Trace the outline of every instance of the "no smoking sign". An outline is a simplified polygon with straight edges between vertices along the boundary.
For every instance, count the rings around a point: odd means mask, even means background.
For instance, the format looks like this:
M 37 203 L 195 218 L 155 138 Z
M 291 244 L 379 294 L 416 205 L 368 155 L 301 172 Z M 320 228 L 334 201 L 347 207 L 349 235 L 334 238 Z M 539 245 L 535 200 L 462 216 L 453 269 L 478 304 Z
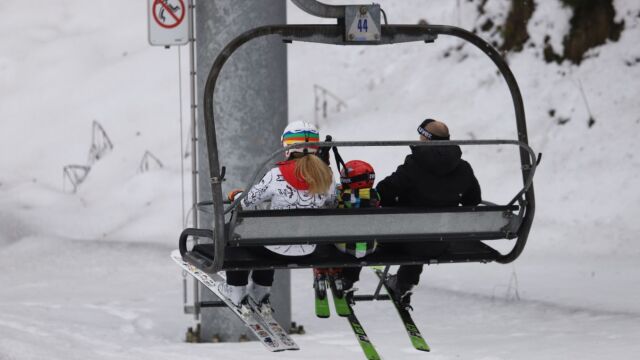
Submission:
M 183 45 L 187 43 L 189 39 L 189 15 L 187 0 L 148 0 L 149 43 L 152 45 L 164 46 L 177 45 Z

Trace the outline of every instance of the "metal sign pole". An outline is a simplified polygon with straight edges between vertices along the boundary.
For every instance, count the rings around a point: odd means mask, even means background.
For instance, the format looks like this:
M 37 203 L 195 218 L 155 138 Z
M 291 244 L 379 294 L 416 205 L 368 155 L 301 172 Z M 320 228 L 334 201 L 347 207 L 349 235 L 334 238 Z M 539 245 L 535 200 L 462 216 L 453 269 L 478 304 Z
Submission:
M 198 229 L 198 213 L 197 209 L 198 195 L 198 153 L 197 148 L 198 144 L 197 127 L 196 75 L 195 30 L 195 6 L 193 0 L 189 0 L 189 14 L 191 20 L 189 24 L 189 45 L 190 67 L 190 94 L 191 134 L 191 151 L 192 185 L 192 207 L 193 227 Z M 194 320 L 199 322 L 200 316 L 200 288 L 198 280 L 194 278 L 193 281 Z

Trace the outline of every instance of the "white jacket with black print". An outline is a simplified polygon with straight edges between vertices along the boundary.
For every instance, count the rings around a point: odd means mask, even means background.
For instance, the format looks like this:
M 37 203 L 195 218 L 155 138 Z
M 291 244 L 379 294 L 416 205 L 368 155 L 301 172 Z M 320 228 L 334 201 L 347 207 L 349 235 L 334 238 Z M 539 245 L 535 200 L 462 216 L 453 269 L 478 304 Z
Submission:
M 335 184 L 332 183 L 326 194 L 313 194 L 306 190 L 298 189 L 287 181 L 281 171 L 280 167 L 274 167 L 255 185 L 248 191 L 247 196 L 242 199 L 241 206 L 246 209 L 250 209 L 266 201 L 271 201 L 270 209 L 303 209 L 326 208 L 335 208 L 337 205 Z M 312 253 L 315 249 L 316 245 L 275 245 L 265 247 L 276 253 L 287 256 L 302 256 Z M 292 227 L 298 224 L 291 224 Z

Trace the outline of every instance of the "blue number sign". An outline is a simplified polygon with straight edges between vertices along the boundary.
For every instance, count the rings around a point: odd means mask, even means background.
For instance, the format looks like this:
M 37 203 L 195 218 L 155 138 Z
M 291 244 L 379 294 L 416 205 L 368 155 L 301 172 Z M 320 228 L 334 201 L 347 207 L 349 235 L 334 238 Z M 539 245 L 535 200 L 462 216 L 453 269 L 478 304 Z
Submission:
M 357 27 L 359 31 L 360 32 L 368 32 L 368 20 L 366 19 L 360 19 L 359 18 Z

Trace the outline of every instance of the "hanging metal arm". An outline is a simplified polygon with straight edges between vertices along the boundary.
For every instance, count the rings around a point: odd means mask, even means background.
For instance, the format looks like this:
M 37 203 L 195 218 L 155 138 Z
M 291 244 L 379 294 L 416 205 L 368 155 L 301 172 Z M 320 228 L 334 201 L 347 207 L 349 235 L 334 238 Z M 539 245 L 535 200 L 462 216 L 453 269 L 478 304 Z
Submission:
M 327 18 L 345 18 L 345 6 L 338 6 L 325 4 L 316 0 L 291 0 L 294 4 L 304 11 L 310 14 L 318 17 Z
M 494 63 L 498 68 L 506 81 L 512 97 L 515 112 L 518 140 L 524 144 L 528 144 L 528 137 L 525 116 L 524 105 L 519 87 L 514 76 L 506 62 L 495 48 L 476 35 L 465 30 L 452 26 L 434 25 L 429 27 L 439 34 L 455 36 L 471 43 L 484 52 Z M 509 263 L 517 259 L 522 252 L 526 244 L 533 220 L 535 212 L 535 204 L 534 187 L 531 185 L 527 187 L 522 200 L 525 207 L 525 215 L 521 226 L 518 233 L 519 237 L 513 249 L 508 253 L 500 257 L 496 261 L 503 264 Z M 537 161 L 535 157 L 531 158 L 525 149 L 521 147 L 520 154 L 522 169 L 522 176 L 525 183 L 530 174 L 532 166 Z

